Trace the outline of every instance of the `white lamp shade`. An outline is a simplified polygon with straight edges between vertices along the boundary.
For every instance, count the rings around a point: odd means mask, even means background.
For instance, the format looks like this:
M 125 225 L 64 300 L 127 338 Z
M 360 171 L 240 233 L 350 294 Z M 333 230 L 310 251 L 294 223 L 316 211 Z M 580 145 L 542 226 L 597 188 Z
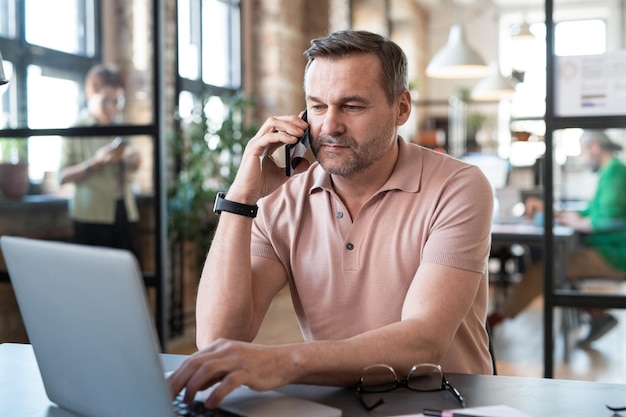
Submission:
M 464 35 L 463 28 L 459 25 L 453 25 L 450 31 L 449 38 L 447 44 L 433 56 L 426 69 L 426 75 L 435 78 L 455 79 L 472 78 L 478 78 L 483 77 L 489 74 L 489 68 L 477 52 L 466 43 Z
M 491 72 L 489 76 L 481 80 L 472 91 L 471 96 L 473 100 L 482 101 L 498 101 L 512 94 L 516 91 L 512 82 L 502 76 L 497 65 L 493 63 L 490 67 Z
M 3 85 L 8 83 L 9 82 L 8 79 L 6 79 L 3 67 L 3 61 L 1 51 L 0 53 L 0 85 Z
M 525 20 L 523 23 L 518 25 L 512 25 L 511 30 L 512 39 L 517 40 L 532 40 L 536 39 L 535 35 L 530 31 L 530 26 Z

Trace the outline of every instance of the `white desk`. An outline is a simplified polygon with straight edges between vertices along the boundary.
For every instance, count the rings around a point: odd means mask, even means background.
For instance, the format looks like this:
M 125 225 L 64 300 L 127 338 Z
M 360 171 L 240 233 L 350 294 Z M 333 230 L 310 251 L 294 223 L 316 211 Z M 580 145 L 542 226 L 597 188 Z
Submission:
M 626 385 L 576 381 L 484 375 L 472 375 L 450 374 L 447 379 L 464 395 L 468 406 L 479 406 L 505 404 L 518 409 L 534 417 L 613 417 L 612 413 L 604 405 L 626 405 Z M 77 417 L 73 414 L 58 408 L 47 399 L 32 350 L 30 345 L 0 344 L 0 417 Z M 384 395 L 388 403 L 368 415 L 379 416 L 419 412 L 423 408 L 438 408 L 455 405 L 446 399 L 447 392 L 429 394 L 417 393 L 405 390 L 398 390 L 393 393 Z M 298 385 L 281 388 L 283 392 L 342 408 L 345 416 L 368 416 L 359 403 L 352 389 Z M 174 370 L 185 357 L 180 355 L 162 355 L 165 370 Z

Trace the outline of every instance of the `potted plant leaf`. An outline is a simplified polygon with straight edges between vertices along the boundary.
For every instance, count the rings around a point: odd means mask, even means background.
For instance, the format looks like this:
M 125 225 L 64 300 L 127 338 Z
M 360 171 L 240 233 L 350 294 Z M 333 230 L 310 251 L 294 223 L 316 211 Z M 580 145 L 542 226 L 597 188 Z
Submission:
M 218 192 L 228 190 L 234 179 L 241 160 L 246 143 L 258 131 L 258 124 L 250 121 L 255 100 L 240 93 L 232 96 L 222 97 L 214 97 L 204 103 L 203 110 L 189 120 L 180 120 L 180 130 L 169 139 L 170 154 L 174 163 L 174 176 L 168 189 L 168 238 L 170 246 L 173 285 L 172 290 L 173 304 L 186 304 L 195 297 L 190 288 L 195 292 L 200 274 L 200 268 L 212 239 L 217 220 L 212 210 L 214 200 Z M 192 313 L 194 304 L 190 303 L 183 310 L 182 316 L 172 311 L 171 333 L 175 333 L 184 327 L 185 317 Z

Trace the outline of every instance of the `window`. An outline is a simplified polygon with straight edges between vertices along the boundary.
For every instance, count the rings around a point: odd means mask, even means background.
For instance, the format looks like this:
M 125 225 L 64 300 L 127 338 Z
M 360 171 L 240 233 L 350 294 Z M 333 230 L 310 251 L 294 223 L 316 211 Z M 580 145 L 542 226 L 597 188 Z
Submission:
M 202 110 L 202 102 L 206 102 L 212 97 L 220 98 L 225 95 L 230 95 L 241 89 L 241 25 L 240 1 L 232 0 L 178 0 L 178 69 L 180 86 L 178 108 L 179 116 L 184 119 Z
M 69 53 L 93 56 L 95 52 L 94 29 L 94 0 L 57 0 L 53 1 L 45 0 L 24 0 L 25 22 L 25 39 L 27 43 Z
M 2 88 L 6 90 L 0 99 L 0 129 L 4 129 L 4 136 L 11 135 L 10 130 L 27 128 L 38 130 L 70 128 L 76 126 L 81 111 L 86 107 L 84 85 L 85 76 L 94 65 L 102 63 L 118 65 L 126 84 L 125 106 L 120 124 L 144 125 L 152 120 L 152 67 L 150 59 L 151 41 L 149 36 L 151 25 L 151 4 L 143 0 L 124 1 L 124 6 L 101 0 L 0 0 L 0 50 L 5 61 L 4 67 L 10 83 Z M 27 155 L 30 180 L 35 184 L 40 183 L 46 174 L 57 170 L 60 159 L 61 136 L 46 132 L 35 132 L 33 136 L 21 139 L 28 143 Z
M 223 87 L 238 88 L 241 82 L 240 65 L 240 30 L 239 23 L 240 19 L 238 7 L 233 7 L 232 2 L 225 2 L 213 0 L 204 0 L 203 4 L 202 19 L 202 56 L 207 65 L 202 65 L 202 78 L 205 83 Z
M 97 25 L 95 7 L 100 4 L 99 0 L 61 0 L 52 2 L 45 0 L 0 0 L 0 46 L 4 59 L 10 63 L 11 71 L 11 86 L 2 98 L 2 128 L 61 128 L 69 126 L 77 114 L 76 110 L 80 104 L 81 83 L 87 70 L 101 59 L 96 45 Z
M 545 112 L 545 88 L 546 82 L 545 41 L 546 33 L 544 24 L 539 22 L 530 24 L 530 30 L 535 36 L 534 40 L 515 41 L 508 36 L 508 28 L 510 19 L 503 19 L 503 26 L 501 26 L 502 39 L 500 51 L 502 68 L 509 68 L 523 73 L 523 82 L 518 85 L 516 94 L 513 99 L 512 108 L 512 114 L 514 118 L 535 117 L 542 117 Z M 601 54 L 606 52 L 607 36 L 606 22 L 602 19 L 586 19 L 582 20 L 568 20 L 555 23 L 555 51 L 557 56 L 574 55 L 584 55 Z
M 226 89 L 237 90 L 241 85 L 241 64 L 240 5 L 239 1 L 227 0 L 179 0 L 178 5 L 178 18 L 179 76 L 189 81 L 198 81 L 204 84 Z M 186 90 L 192 83 L 187 83 Z
M 502 40 L 500 48 L 500 63 L 502 68 L 509 68 L 523 74 L 523 81 L 516 86 L 516 92 L 511 101 L 512 131 L 529 132 L 537 137 L 542 138 L 545 134 L 545 125 L 543 118 L 545 113 L 546 79 L 546 31 L 544 22 L 530 23 L 530 30 L 536 39 L 519 41 L 511 39 L 508 30 L 513 19 L 509 16 L 502 19 L 501 26 Z M 555 52 L 557 56 L 576 55 L 589 55 L 605 53 L 607 48 L 607 22 L 603 19 L 573 19 L 555 23 Z M 545 152 L 545 144 L 531 141 L 525 143 L 501 144 L 501 156 L 509 157 L 515 154 L 515 159 L 521 161 L 520 165 L 528 165 Z M 561 148 L 565 145 L 557 141 L 555 150 L 558 163 L 563 163 L 566 150 Z
M 15 36 L 16 30 L 15 24 L 16 18 L 15 8 L 16 6 L 14 0 L 0 0 L 0 35 L 7 38 Z
M 580 55 L 594 55 L 601 54 L 606 52 L 607 38 L 606 24 L 604 20 L 598 19 L 585 20 L 565 21 L 555 24 L 555 53 L 557 56 Z
M 212 120 L 219 120 L 224 114 L 222 99 L 235 93 L 241 89 L 241 8 L 239 0 L 178 0 L 178 75 L 181 88 L 178 95 L 178 115 L 184 121 L 203 111 Z

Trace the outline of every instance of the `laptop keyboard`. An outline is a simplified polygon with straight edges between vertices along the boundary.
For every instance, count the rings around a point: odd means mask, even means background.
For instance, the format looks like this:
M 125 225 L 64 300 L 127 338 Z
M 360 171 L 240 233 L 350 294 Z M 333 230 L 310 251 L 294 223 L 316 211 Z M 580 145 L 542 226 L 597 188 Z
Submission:
M 245 417 L 240 414 L 234 413 L 220 408 L 214 409 L 209 409 L 205 407 L 203 403 L 199 401 L 195 401 L 191 404 L 187 404 L 182 401 L 182 396 L 178 396 L 173 402 L 174 409 L 178 416 L 183 417 Z

